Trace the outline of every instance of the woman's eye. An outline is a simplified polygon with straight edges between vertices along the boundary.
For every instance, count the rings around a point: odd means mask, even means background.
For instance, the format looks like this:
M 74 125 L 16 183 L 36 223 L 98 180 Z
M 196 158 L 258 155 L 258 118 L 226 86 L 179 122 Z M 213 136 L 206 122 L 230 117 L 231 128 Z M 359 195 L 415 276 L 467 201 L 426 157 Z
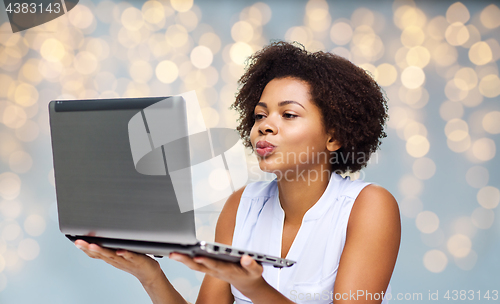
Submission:
M 263 116 L 264 115 L 258 114 L 254 114 L 253 117 L 255 120 L 260 120 Z
M 290 113 L 284 113 L 284 116 L 287 118 L 294 118 L 298 116 L 299 115 L 295 115 Z

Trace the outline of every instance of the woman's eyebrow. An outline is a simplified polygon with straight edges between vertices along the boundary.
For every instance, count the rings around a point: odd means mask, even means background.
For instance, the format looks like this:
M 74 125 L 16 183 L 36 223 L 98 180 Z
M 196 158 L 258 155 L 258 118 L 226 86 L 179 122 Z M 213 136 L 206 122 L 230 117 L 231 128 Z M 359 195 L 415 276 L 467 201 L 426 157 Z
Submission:
M 289 104 L 296 104 L 300 106 L 306 110 L 307 111 L 303 105 L 298 102 L 291 100 L 286 100 L 278 103 L 279 108 L 280 107 Z M 267 104 L 263 102 L 258 102 L 256 106 L 261 106 L 265 108 L 267 108 Z

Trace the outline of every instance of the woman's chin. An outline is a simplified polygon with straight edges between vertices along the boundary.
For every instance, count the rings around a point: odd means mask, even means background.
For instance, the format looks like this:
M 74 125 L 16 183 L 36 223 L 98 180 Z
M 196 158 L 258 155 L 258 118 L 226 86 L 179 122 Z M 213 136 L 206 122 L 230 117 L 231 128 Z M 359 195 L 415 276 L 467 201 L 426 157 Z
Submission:
M 275 174 L 280 176 L 284 174 L 287 170 L 290 171 L 294 171 L 284 166 L 282 165 L 284 164 L 279 165 L 271 162 L 266 162 L 262 160 L 259 160 L 259 166 L 260 168 L 263 172 Z
M 270 163 L 268 163 L 264 160 L 259 159 L 259 166 L 262 171 L 268 173 L 276 173 L 277 171 L 281 171 L 280 168 L 276 168 L 278 167 L 274 164 Z

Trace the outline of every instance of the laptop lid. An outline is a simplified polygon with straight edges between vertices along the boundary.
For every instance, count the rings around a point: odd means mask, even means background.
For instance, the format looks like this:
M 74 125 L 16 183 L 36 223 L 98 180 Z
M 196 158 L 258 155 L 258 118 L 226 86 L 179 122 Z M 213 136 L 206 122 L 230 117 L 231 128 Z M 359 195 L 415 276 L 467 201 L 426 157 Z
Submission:
M 182 212 L 175 193 L 173 181 L 170 174 L 160 174 L 169 171 L 166 160 L 174 158 L 178 161 L 170 166 L 182 167 L 189 163 L 189 143 L 186 136 L 181 136 L 173 143 L 159 147 L 156 151 L 163 154 L 165 168 L 159 168 L 160 173 L 149 175 L 144 173 L 153 168 L 147 163 L 147 157 L 141 163 L 141 171 L 137 168 L 138 163 L 133 156 L 134 146 L 130 144 L 129 131 L 129 121 L 139 113 L 145 119 L 144 108 L 161 103 L 162 119 L 168 122 L 167 134 L 180 134 L 187 135 L 187 124 L 186 105 L 184 99 L 178 95 L 173 97 L 51 101 L 49 107 L 51 132 L 60 232 L 71 235 L 86 235 L 100 237 L 144 241 L 189 244 L 197 243 L 193 210 Z M 183 194 L 185 196 L 192 195 L 191 186 L 186 177 Z M 146 121 L 144 120 L 147 134 L 146 145 L 152 143 Z

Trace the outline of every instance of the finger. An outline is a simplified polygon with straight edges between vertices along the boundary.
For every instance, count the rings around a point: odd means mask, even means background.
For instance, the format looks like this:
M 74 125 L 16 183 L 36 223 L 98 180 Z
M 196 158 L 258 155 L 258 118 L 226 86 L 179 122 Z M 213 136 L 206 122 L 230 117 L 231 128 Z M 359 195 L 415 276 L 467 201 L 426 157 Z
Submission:
M 106 248 L 104 248 L 96 244 L 88 244 L 86 253 L 94 258 L 100 259 L 106 262 L 106 263 L 113 264 L 110 262 L 114 261 L 119 262 L 121 263 L 125 261 L 123 258 L 115 254 L 115 250 Z
M 87 247 L 88 245 L 89 244 L 85 241 L 80 239 L 77 239 L 74 243 L 77 248 L 81 249 L 83 247 Z
M 247 255 L 243 255 L 240 260 L 240 263 L 244 269 L 246 269 L 250 274 L 258 276 L 262 275 L 263 269 L 263 267 L 254 260 L 254 259 Z
M 207 257 L 199 256 L 193 258 L 194 262 L 202 264 L 208 268 L 216 270 L 222 270 L 222 268 L 225 268 L 227 263 Z
M 88 245 L 90 245 L 86 242 L 82 240 L 76 240 L 75 242 L 75 246 L 79 249 L 81 250 L 90 257 L 95 259 L 100 258 L 95 253 L 89 250 Z
M 116 251 L 116 255 L 123 257 L 126 260 L 131 262 L 135 260 L 136 256 L 137 255 L 127 250 L 126 250 L 121 249 Z
M 190 268 L 190 269 L 202 272 L 209 274 L 213 273 L 213 271 L 202 264 L 196 262 L 189 256 L 183 254 L 175 253 L 171 253 L 168 257 L 172 259 L 180 262 L 184 264 Z
M 118 257 L 115 253 L 115 250 L 102 247 L 96 244 L 89 244 L 88 248 L 90 249 L 88 250 L 95 252 L 95 253 L 110 259 L 115 259 Z

